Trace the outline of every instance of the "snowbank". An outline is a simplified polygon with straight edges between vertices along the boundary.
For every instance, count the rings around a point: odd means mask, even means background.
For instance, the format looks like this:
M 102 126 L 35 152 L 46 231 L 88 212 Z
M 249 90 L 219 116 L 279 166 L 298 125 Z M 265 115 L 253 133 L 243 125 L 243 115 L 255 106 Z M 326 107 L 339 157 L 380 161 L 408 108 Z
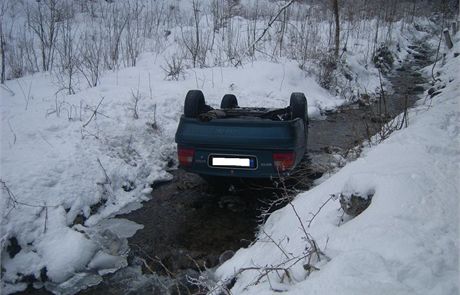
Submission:
M 1 257 L 3 269 L 2 292 L 9 293 L 26 288 L 24 281 L 35 280 L 35 287 L 41 287 L 45 280 L 47 288 L 56 292 L 74 293 L 85 286 L 100 283 L 101 275 L 126 265 L 127 248 L 126 238 L 132 236 L 140 226 L 112 219 L 115 215 L 139 208 L 141 202 L 150 198 L 153 183 L 172 179 L 166 170 L 176 162 L 174 135 L 182 111 L 185 94 L 191 89 L 202 89 L 208 104 L 218 108 L 222 96 L 227 93 L 235 93 L 241 106 L 283 107 L 288 105 L 290 92 L 304 92 L 308 98 L 309 116 L 318 116 L 325 110 L 333 109 L 345 103 L 346 99 L 333 95 L 320 87 L 315 76 L 299 69 L 299 63 L 285 58 L 263 57 L 264 53 L 257 53 L 256 61 L 245 60 L 237 67 L 223 67 L 215 66 L 199 69 L 185 69 L 178 82 L 165 80 L 165 59 L 171 54 L 183 49 L 175 35 L 180 28 L 169 28 L 173 33 L 157 45 L 162 50 L 141 53 L 135 67 L 104 72 L 97 87 L 85 89 L 85 79 L 77 73 L 74 79 L 76 94 L 67 96 L 55 74 L 39 73 L 9 81 L 0 90 L 1 141 L 0 152 L 0 170 L 1 186 L 0 211 L 2 220 L 0 225 Z M 360 56 L 369 44 L 368 36 L 350 36 L 350 44 L 358 44 L 345 54 L 355 81 L 361 81 L 363 90 L 373 92 L 378 84 L 378 71 Z M 318 24 L 317 43 L 326 43 L 328 23 Z M 250 24 L 235 16 L 235 29 L 242 30 Z M 264 47 L 268 49 L 277 42 L 268 35 Z M 255 26 L 263 28 L 266 21 L 256 21 Z M 83 27 L 92 29 L 90 21 Z M 308 64 L 305 68 L 314 68 L 315 64 Z M 80 14 L 81 22 L 88 21 Z M 247 42 L 242 37 L 240 43 Z
M 460 50 L 460 41 L 454 49 L 448 52 L 445 65 L 438 69 L 441 79 L 447 84 L 440 95 L 434 97 L 430 104 L 421 104 L 409 112 L 409 127 L 395 132 L 384 142 L 365 151 L 361 158 L 348 164 L 337 173 L 310 191 L 298 195 L 292 203 L 308 232 L 327 256 L 314 265 L 319 269 L 308 276 L 304 268 L 305 258 L 289 268 L 289 277 L 282 273 L 273 271 L 267 276 L 261 276 L 261 270 L 276 266 L 287 267 L 293 262 L 287 262 L 290 258 L 303 256 L 308 245 L 301 225 L 290 205 L 273 213 L 263 227 L 256 243 L 249 248 L 239 250 L 233 258 L 222 265 L 215 274 L 224 282 L 243 268 L 257 268 L 241 272 L 231 291 L 235 294 L 272 294 L 275 290 L 298 294 L 459 294 L 459 231 L 460 127 L 460 84 L 458 80 L 459 58 L 452 55 Z M 308 221 L 330 196 L 330 194 L 353 192 L 360 195 L 373 194 L 372 203 L 363 213 L 352 219 L 346 216 L 342 222 L 339 200 L 327 202 L 308 228 Z

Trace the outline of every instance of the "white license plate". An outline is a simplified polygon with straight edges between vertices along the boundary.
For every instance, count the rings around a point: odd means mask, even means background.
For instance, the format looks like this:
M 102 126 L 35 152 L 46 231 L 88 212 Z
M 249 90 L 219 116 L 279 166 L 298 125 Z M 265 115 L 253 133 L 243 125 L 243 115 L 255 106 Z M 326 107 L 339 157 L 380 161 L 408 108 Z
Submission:
M 228 167 L 232 166 L 237 167 L 251 167 L 250 159 L 248 158 L 231 158 L 217 157 L 213 157 L 211 160 L 211 165 L 213 166 Z
M 257 166 L 255 157 L 250 157 L 228 156 L 221 156 L 215 155 L 210 157 L 209 161 L 209 165 L 212 167 L 223 168 L 246 168 L 255 169 Z

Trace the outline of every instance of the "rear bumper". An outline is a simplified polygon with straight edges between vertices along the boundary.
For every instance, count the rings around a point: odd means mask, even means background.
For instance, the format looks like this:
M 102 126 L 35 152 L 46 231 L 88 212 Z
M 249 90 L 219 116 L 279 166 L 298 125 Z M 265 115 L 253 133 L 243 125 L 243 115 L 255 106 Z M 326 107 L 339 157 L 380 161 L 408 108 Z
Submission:
M 293 170 L 290 170 L 280 173 L 275 169 L 273 162 L 273 151 L 265 150 L 238 150 L 197 148 L 199 149 L 195 149 L 195 153 L 193 161 L 191 165 L 182 168 L 187 171 L 202 175 L 213 176 L 247 178 L 277 178 L 288 175 Z M 211 155 L 242 156 L 246 156 L 255 157 L 257 164 L 255 168 L 233 168 L 211 167 L 209 159 Z M 294 167 L 299 163 L 303 156 L 305 150 L 303 148 L 295 151 L 296 155 L 296 161 Z

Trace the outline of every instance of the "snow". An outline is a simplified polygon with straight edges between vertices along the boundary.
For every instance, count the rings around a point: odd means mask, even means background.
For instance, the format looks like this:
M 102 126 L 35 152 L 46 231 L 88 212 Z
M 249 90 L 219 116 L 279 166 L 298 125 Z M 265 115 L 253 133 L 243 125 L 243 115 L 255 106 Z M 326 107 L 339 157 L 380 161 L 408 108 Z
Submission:
M 290 294 L 459 294 L 459 229 L 460 129 L 460 86 L 458 79 L 459 58 L 454 58 L 453 53 L 460 49 L 460 43 L 457 35 L 455 48 L 447 53 L 445 65 L 436 67 L 442 81 L 447 83 L 441 94 L 434 97 L 429 104 L 420 103 L 409 112 L 409 127 L 393 133 L 390 137 L 378 145 L 366 149 L 360 158 L 348 164 L 330 178 L 320 180 L 318 186 L 297 196 L 292 203 L 307 231 L 315 240 L 329 259 L 324 258 L 315 265 L 320 269 L 308 276 L 302 266 L 304 259 L 290 268 L 292 282 L 274 272 L 257 282 L 261 273 L 257 270 L 247 270 L 239 274 L 231 292 L 235 294 L 271 294 L 276 290 L 286 291 Z M 230 278 L 242 268 L 248 267 L 287 266 L 282 262 L 287 260 L 280 248 L 291 257 L 301 257 L 307 246 L 301 224 L 289 205 L 272 214 L 263 226 L 256 243 L 248 248 L 239 250 L 234 257 L 217 269 L 216 274 L 223 281 Z M 312 222 L 310 227 L 306 227 L 312 215 L 331 195 L 341 193 L 373 194 L 372 203 L 363 213 L 354 218 L 346 217 L 342 222 L 339 200 L 327 202 Z M 264 233 L 270 236 L 269 240 Z
M 97 231 L 103 231 L 109 229 L 119 237 L 122 238 L 128 238 L 134 236 L 137 230 L 142 229 L 144 226 L 136 223 L 132 221 L 126 219 L 114 218 L 109 219 L 105 219 L 98 223 L 96 227 Z
M 9 81 L 0 90 L 0 178 L 13 195 L 9 195 L 2 183 L 0 202 L 1 223 L 0 229 L 2 276 L 2 293 L 9 294 L 28 287 L 20 281 L 31 274 L 34 278 L 48 277 L 45 287 L 55 293 L 73 294 L 85 287 L 98 284 L 104 275 L 126 266 L 129 249 L 126 241 L 143 226 L 114 216 L 140 208 L 142 202 L 155 197 L 151 195 L 153 183 L 172 180 L 167 163 L 176 163 L 174 135 L 183 107 L 183 101 L 188 90 L 201 88 L 209 105 L 217 108 L 224 93 L 235 93 L 241 106 L 286 107 L 291 92 L 304 92 L 308 100 L 308 112 L 311 117 L 319 117 L 324 112 L 349 102 L 337 93 L 320 88 L 317 81 L 317 65 L 308 63 L 303 71 L 298 63 L 284 57 L 267 57 L 261 53 L 237 66 L 222 61 L 222 57 L 209 56 L 208 67 L 186 69 L 178 81 L 165 80 L 165 59 L 182 50 L 178 28 L 169 28 L 173 33 L 154 50 L 142 52 L 135 66 L 104 72 L 98 87 L 88 88 L 82 76 L 75 76 L 76 95 L 66 95 L 52 73 L 37 73 Z M 350 164 L 331 178 L 319 180 L 316 188 L 299 196 L 294 203 L 305 219 L 333 193 L 344 192 L 373 193 L 372 206 L 359 216 L 338 227 L 337 202 L 329 202 L 311 225 L 312 234 L 322 247 L 327 243 L 326 253 L 332 259 L 306 279 L 301 265 L 296 265 L 292 272 L 297 284 L 276 283 L 278 287 L 294 293 L 358 294 L 370 286 L 385 294 L 419 292 L 422 287 L 434 294 L 446 294 L 459 289 L 453 279 L 458 273 L 457 205 L 458 153 L 458 88 L 454 89 L 455 82 L 449 84 L 442 94 L 436 97 L 431 108 L 421 106 L 411 112 L 409 128 L 395 134 L 381 145 L 367 151 L 366 156 Z M 369 36 L 350 35 L 350 49 L 344 54 L 354 79 L 348 87 L 371 93 L 379 86 L 378 72 L 364 55 L 369 45 Z M 306 247 L 291 209 L 287 207 L 273 214 L 263 228 L 291 252 L 300 254 Z M 223 278 L 231 276 L 242 265 L 277 263 L 283 256 L 272 244 L 258 242 L 250 248 L 241 250 L 216 272 Z M 252 272 L 245 272 L 234 287 L 235 292 L 272 293 L 265 282 L 245 290 L 245 286 L 253 280 Z M 234 16 L 232 30 L 247 30 L 254 24 L 260 32 L 266 22 L 257 21 L 253 24 L 243 17 Z M 328 22 L 318 24 L 317 40 L 310 41 L 316 47 L 327 42 Z M 13 236 L 18 240 L 20 251 L 12 257 L 7 249 Z M 449 65 L 439 69 L 444 77 L 456 78 L 455 66 Z M 276 45 L 269 32 L 260 47 L 268 52 Z M 133 118 L 133 94 L 139 94 L 138 119 Z M 397 33 L 398 42 L 404 49 L 409 43 L 406 35 Z M 223 35 L 222 30 L 216 34 L 216 47 L 225 47 Z M 266 14 L 278 4 L 268 2 L 258 8 Z M 234 49 L 241 49 L 247 39 L 236 40 Z M 175 2 L 184 11 L 191 11 L 190 4 Z M 259 6 L 253 1 L 243 1 L 242 7 Z M 203 20 L 200 24 L 209 32 L 213 29 Z M 84 15 L 77 15 L 81 22 L 85 22 Z M 89 24 L 80 28 L 93 30 Z M 402 50 L 398 58 L 405 58 Z M 407 35 L 418 34 L 411 30 Z M 44 284 L 36 282 L 36 288 Z
M 114 251 L 100 235 L 108 231 L 114 234 L 109 240 L 126 239 L 140 228 L 114 222 L 113 216 L 139 208 L 141 202 L 150 199 L 152 183 L 170 180 L 172 176 L 166 170 L 168 161 L 176 161 L 174 135 L 183 107 L 183 101 L 188 90 L 198 88 L 204 91 L 207 103 L 218 108 L 222 96 L 227 93 L 236 93 L 241 106 L 284 107 L 288 105 L 290 93 L 296 91 L 306 92 L 310 116 L 320 116 L 321 110 L 334 108 L 344 103 L 345 99 L 330 95 L 292 61 L 281 63 L 257 61 L 238 68 L 232 67 L 193 69 L 187 71 L 182 81 L 164 81 L 164 74 L 153 55 L 146 53 L 141 56 L 137 67 L 124 69 L 104 75 L 100 86 L 82 90 L 74 95 L 55 94 L 56 86 L 49 74 L 37 74 L 6 82 L 6 86 L 15 94 L 1 88 L 1 177 L 20 204 L 13 205 L 2 189 L 2 245 L 7 245 L 10 237 L 16 237 L 22 250 L 12 259 L 5 250 L 1 255 L 7 273 L 4 278 L 5 292 L 9 293 L 15 282 L 21 279 L 16 270 L 21 267 L 21 274 L 39 276 L 41 269 L 46 268 L 48 277 L 55 285 L 46 285 L 54 290 L 74 290 L 74 285 L 88 281 L 91 285 L 99 279 L 87 274 L 96 271 L 102 275 L 106 266 L 109 272 L 126 264 L 111 256 L 122 255 L 125 262 L 128 248 L 120 244 Z M 142 98 L 139 103 L 139 120 L 133 118 L 131 95 L 139 90 Z M 30 99 L 26 104 L 28 88 L 32 89 Z M 26 96 L 22 97 L 21 87 L 26 90 Z M 152 129 L 155 115 L 157 127 Z M 75 223 L 79 219 L 84 220 L 82 225 Z M 96 116 L 91 118 L 99 103 Z

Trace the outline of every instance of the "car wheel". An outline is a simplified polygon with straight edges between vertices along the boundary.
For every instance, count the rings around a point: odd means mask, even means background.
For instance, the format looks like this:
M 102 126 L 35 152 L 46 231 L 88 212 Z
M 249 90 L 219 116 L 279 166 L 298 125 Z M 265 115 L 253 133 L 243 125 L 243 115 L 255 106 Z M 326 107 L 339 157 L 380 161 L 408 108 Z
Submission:
M 291 119 L 301 118 L 307 125 L 308 123 L 308 107 L 306 98 L 304 94 L 299 92 L 295 92 L 291 94 L 290 101 L 290 105 Z
M 220 107 L 222 109 L 229 109 L 238 107 L 238 102 L 236 96 L 232 94 L 227 94 L 223 96 Z
M 198 90 L 190 90 L 187 94 L 185 99 L 184 108 L 184 113 L 185 117 L 192 118 L 196 118 L 200 114 L 204 112 L 205 106 L 205 100 L 202 91 Z

